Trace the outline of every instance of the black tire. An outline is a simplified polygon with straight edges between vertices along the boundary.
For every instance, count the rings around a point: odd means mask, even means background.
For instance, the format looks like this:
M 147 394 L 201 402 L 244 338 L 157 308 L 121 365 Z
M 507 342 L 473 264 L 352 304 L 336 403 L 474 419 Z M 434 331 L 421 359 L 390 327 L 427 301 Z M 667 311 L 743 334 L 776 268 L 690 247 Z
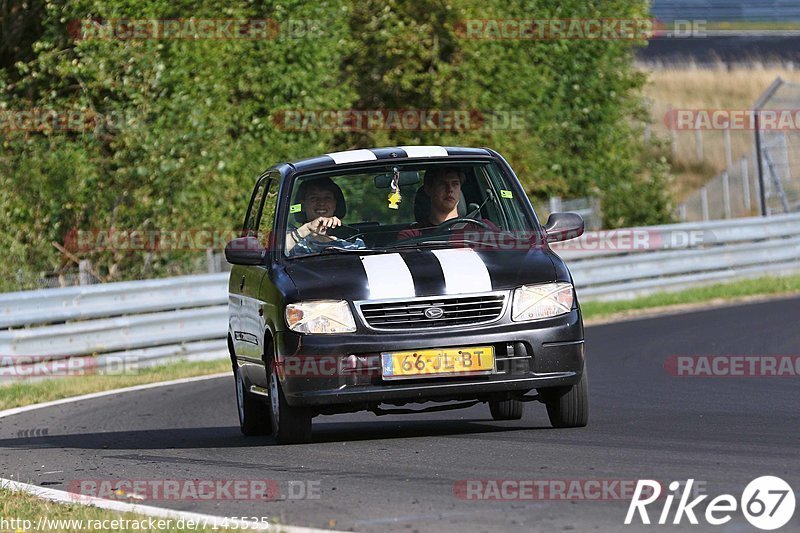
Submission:
M 588 390 L 588 377 L 585 369 L 578 383 L 572 386 L 540 390 L 544 397 L 550 422 L 553 427 L 558 428 L 585 427 L 588 422 L 589 407 Z
M 524 407 L 524 403 L 518 400 L 510 399 L 506 400 L 493 400 L 489 401 L 490 412 L 494 420 L 518 420 L 522 418 Z
M 278 444 L 299 444 L 311 442 L 312 432 L 312 421 L 311 410 L 306 407 L 300 407 L 290 406 L 286 400 L 276 373 L 274 364 L 269 364 L 269 386 L 272 432 Z
M 271 416 L 271 412 L 265 400 L 259 397 L 253 395 L 246 389 L 241 370 L 238 365 L 234 365 L 234 376 L 236 391 L 237 405 L 241 432 L 246 436 L 269 435 L 272 431 Z

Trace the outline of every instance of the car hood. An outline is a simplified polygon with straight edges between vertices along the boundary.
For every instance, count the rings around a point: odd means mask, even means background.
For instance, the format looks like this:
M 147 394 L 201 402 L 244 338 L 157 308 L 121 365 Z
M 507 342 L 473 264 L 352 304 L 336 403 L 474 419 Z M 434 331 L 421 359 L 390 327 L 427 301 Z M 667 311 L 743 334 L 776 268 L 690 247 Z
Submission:
M 297 290 L 299 300 L 335 299 L 340 300 L 372 300 L 475 293 L 511 289 L 523 284 L 553 281 L 557 278 L 553 261 L 558 259 L 550 251 L 536 248 L 528 250 L 475 250 L 468 248 L 438 250 L 405 250 L 397 253 L 363 254 L 349 252 L 287 260 L 285 267 Z

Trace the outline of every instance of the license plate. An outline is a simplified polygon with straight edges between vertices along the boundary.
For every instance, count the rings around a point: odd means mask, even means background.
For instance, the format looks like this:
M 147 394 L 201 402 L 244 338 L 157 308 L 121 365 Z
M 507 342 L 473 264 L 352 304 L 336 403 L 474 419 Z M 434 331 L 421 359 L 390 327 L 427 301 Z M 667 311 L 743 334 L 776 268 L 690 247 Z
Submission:
M 399 379 L 423 376 L 430 377 L 459 375 L 490 374 L 494 372 L 494 355 L 492 346 L 479 346 L 475 347 L 432 349 L 398 352 L 382 352 L 382 374 L 384 379 Z

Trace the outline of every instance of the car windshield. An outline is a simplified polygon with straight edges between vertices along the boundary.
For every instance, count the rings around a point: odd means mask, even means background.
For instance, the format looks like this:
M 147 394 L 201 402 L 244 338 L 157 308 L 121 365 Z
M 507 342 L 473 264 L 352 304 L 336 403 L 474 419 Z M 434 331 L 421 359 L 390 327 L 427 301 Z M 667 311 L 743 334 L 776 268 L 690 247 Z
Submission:
M 286 256 L 295 257 L 321 254 L 354 252 L 377 253 L 417 247 L 441 248 L 478 244 L 492 248 L 500 241 L 526 239 L 537 234 L 536 224 L 525 208 L 519 190 L 494 162 L 420 162 L 303 175 L 293 181 L 290 200 L 283 208 L 287 210 L 284 247 Z

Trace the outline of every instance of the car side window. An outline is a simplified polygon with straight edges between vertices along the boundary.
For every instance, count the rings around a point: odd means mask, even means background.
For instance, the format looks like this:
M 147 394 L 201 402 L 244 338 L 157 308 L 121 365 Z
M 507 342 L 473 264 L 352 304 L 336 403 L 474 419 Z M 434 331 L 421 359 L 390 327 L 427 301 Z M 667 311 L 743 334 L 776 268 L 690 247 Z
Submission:
M 257 237 L 259 233 L 261 219 L 266 217 L 262 217 L 262 211 L 265 206 L 265 202 L 268 208 L 271 208 L 271 214 L 268 215 L 270 222 L 274 213 L 275 200 L 277 195 L 274 191 L 270 195 L 270 186 L 274 181 L 271 174 L 261 177 L 257 183 L 250 201 L 242 233 L 243 236 L 250 236 Z M 268 199 L 272 201 L 267 202 Z
M 279 174 L 270 174 L 267 184 L 264 196 L 262 199 L 260 211 L 256 225 L 256 230 L 259 235 L 266 237 L 273 228 L 274 221 L 277 204 L 278 192 Z
M 251 197 L 244 223 L 242 232 L 242 236 L 257 236 L 257 229 L 258 215 L 260 208 L 266 189 L 269 179 L 268 177 L 264 176 L 258 181 Z

